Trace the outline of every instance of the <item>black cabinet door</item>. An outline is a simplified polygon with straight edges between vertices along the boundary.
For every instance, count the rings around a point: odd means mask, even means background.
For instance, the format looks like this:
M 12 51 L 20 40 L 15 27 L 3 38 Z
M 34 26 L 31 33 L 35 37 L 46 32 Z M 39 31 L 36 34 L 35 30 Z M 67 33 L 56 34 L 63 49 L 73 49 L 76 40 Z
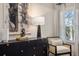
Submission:
M 29 45 L 31 46 L 29 46 L 31 50 L 30 54 L 32 55 L 30 56 L 37 56 L 38 54 L 37 48 L 38 50 L 37 46 L 38 47 L 37 43 L 38 44 L 37 40 L 32 40 L 28 42 L 31 44 Z
M 17 43 L 17 47 L 18 45 L 19 47 L 17 52 L 19 56 L 31 56 L 32 55 L 32 51 L 30 46 L 30 42 L 28 41 L 24 41 L 26 42 L 21 42 Z
M 32 51 L 33 52 L 29 42 L 27 41 L 28 42 L 24 41 L 26 42 L 22 42 L 12 43 L 6 44 L 6 55 L 9 56 L 32 56 L 33 55 Z
M 38 47 L 38 56 L 47 56 L 47 46 L 43 41 L 39 41 L 38 45 L 37 49 Z
M 6 55 L 9 56 L 21 56 L 25 54 L 27 50 L 25 51 L 26 48 L 29 49 L 26 47 L 25 46 L 29 44 L 26 42 L 15 42 L 17 43 L 12 43 L 6 44 Z
M 16 43 L 9 43 L 7 44 L 6 45 L 6 55 L 9 56 L 18 56 L 18 52 L 17 54 L 19 47 Z
M 5 45 L 5 44 L 0 44 L 0 56 L 6 55 L 5 50 L 6 52 Z
M 45 42 L 40 39 L 38 40 L 36 40 L 30 41 L 30 44 L 32 51 L 31 53 L 33 53 L 33 55 L 40 56 L 46 56 L 47 54 L 47 47 Z

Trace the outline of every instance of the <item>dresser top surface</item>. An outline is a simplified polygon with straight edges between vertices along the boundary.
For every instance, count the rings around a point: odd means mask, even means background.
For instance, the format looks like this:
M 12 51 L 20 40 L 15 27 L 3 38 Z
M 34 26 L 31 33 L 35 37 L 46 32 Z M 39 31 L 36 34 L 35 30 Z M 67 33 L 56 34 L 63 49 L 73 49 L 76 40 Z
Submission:
M 19 40 L 14 40 L 16 39 L 12 40 L 8 40 L 7 42 L 5 41 L 0 42 L 0 44 L 4 44 L 11 43 L 20 42 L 31 41 L 40 40 L 41 39 L 42 40 L 47 38 L 25 38 L 27 39 Z M 30 40 L 29 41 L 29 39 L 30 39 Z

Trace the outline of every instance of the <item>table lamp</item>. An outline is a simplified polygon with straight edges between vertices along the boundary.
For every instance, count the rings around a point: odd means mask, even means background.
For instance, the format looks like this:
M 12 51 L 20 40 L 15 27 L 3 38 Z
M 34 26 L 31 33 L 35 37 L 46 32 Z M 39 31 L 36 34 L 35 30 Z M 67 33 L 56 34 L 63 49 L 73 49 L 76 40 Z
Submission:
M 45 18 L 43 17 L 33 17 L 32 19 L 32 23 L 33 25 L 37 25 L 37 38 L 41 38 L 41 25 L 44 25 L 45 23 Z

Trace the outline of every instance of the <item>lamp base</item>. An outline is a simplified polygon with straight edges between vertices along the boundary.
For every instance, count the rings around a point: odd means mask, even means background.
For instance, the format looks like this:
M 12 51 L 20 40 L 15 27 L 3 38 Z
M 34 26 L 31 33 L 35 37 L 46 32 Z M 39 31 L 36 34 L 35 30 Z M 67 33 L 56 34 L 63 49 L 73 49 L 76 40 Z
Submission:
M 37 30 L 37 38 L 41 38 L 41 29 L 40 25 L 38 25 Z

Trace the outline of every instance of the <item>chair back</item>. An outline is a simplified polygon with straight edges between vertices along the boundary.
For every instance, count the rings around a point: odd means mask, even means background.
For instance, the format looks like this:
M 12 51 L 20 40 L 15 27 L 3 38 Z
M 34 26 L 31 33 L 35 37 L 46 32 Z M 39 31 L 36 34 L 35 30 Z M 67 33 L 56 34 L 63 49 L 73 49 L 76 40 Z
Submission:
M 58 46 L 63 45 L 63 43 L 62 39 L 58 38 L 48 38 L 48 43 L 53 45 Z

